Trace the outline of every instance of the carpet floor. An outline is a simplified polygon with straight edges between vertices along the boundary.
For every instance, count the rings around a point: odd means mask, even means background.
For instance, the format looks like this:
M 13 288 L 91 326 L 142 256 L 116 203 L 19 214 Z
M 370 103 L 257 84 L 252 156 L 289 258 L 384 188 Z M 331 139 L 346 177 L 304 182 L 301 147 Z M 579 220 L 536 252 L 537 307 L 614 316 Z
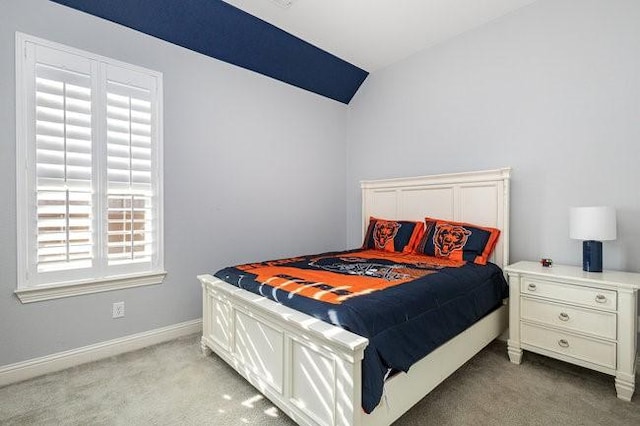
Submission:
M 294 425 L 291 420 L 266 399 L 217 356 L 204 357 L 200 352 L 198 336 L 190 336 L 166 343 L 76 367 L 0 388 L 0 425 Z M 631 403 L 616 399 L 613 377 L 526 352 L 521 366 L 508 362 L 505 343 L 496 341 L 487 347 L 428 395 L 394 424 L 403 425 L 640 425 L 640 396 L 636 393 Z

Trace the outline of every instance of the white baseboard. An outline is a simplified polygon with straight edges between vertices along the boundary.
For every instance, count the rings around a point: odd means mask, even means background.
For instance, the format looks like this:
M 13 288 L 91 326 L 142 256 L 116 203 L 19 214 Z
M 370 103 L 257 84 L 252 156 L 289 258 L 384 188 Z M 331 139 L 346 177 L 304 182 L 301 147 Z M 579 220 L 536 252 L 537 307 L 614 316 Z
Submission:
M 66 369 L 70 367 L 132 351 L 167 341 L 190 334 L 201 333 L 202 329 L 202 318 L 119 338 L 67 351 L 61 352 L 0 367 L 0 387 L 42 375 Z

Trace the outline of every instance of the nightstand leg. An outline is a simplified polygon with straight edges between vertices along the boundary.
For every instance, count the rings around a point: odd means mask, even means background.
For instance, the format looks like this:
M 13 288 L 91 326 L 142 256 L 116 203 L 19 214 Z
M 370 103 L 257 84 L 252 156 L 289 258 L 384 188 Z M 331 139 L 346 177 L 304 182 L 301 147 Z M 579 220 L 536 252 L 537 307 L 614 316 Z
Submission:
M 523 351 L 520 348 L 516 347 L 508 346 L 508 355 L 511 362 L 515 364 L 519 364 L 521 363 Z
M 522 357 L 522 350 L 520 346 L 520 288 L 521 278 L 519 274 L 509 273 L 509 290 L 510 294 L 509 301 L 509 338 L 507 342 L 508 344 L 508 355 L 511 362 L 515 364 L 520 364 Z
M 631 401 L 635 388 L 635 378 L 626 374 L 618 373 L 615 380 L 615 384 L 618 398 L 627 402 Z M 625 376 L 627 377 L 620 377 Z
M 618 333 L 617 356 L 617 364 L 615 384 L 618 398 L 626 401 L 630 401 L 635 389 L 636 358 L 637 314 L 637 292 L 624 289 L 618 289 L 618 314 L 617 329 Z

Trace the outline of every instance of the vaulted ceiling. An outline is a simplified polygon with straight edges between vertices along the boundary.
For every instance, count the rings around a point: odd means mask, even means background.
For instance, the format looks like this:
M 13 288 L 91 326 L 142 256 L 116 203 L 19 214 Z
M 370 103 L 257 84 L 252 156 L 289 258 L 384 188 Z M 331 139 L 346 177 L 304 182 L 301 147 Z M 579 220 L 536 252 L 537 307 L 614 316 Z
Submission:
M 51 0 L 114 22 L 195 51 L 245 68 L 344 103 L 347 105 L 369 73 L 535 1 L 531 0 L 225 0 Z
M 369 72 L 379 69 L 421 50 L 476 27 L 531 3 L 536 0 L 224 0 L 229 3 L 345 60 Z M 287 8 L 281 4 L 291 4 Z

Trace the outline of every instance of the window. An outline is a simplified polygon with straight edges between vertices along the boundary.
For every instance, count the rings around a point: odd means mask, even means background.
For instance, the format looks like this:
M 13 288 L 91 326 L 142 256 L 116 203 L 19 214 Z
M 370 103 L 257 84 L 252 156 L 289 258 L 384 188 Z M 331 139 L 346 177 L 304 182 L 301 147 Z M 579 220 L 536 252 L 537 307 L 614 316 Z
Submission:
M 17 296 L 25 302 L 162 282 L 165 273 L 163 267 L 162 178 L 162 77 L 159 73 L 26 35 L 17 32 L 16 39 L 18 276 Z

